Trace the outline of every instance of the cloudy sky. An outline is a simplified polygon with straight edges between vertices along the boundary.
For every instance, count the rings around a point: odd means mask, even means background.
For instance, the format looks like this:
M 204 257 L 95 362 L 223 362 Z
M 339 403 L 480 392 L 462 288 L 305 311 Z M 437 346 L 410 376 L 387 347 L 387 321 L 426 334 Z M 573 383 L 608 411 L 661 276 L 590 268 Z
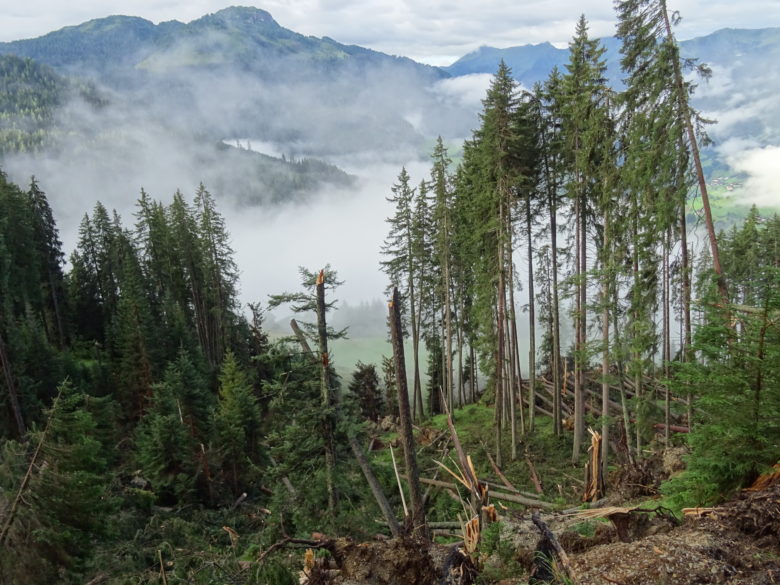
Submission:
M 418 0 L 265 0 L 254 5 L 270 12 L 282 26 L 307 35 L 329 36 L 342 43 L 355 44 L 437 65 L 446 65 L 482 45 L 502 47 L 549 41 L 563 47 L 572 35 L 576 19 L 583 12 L 591 24 L 591 33 L 596 36 L 611 35 L 614 30 L 614 13 L 611 0 L 431 0 L 422 2 Z M 230 5 L 230 0 L 29 0 L 24 1 L 0 0 L 0 41 L 36 37 L 59 28 L 114 14 L 138 16 L 157 22 L 174 19 L 187 22 Z M 677 30 L 679 39 L 693 38 L 725 27 L 740 28 L 759 28 L 780 25 L 780 0 L 669 0 L 669 9 L 681 12 L 683 20 Z

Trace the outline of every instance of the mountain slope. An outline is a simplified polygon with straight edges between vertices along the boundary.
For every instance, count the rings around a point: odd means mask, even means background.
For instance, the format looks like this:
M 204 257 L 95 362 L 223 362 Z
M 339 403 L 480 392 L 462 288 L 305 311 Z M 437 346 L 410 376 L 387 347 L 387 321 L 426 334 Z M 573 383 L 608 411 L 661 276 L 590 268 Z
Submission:
M 444 68 L 450 75 L 457 76 L 476 73 L 494 73 L 502 59 L 511 69 L 515 78 L 529 88 L 537 81 L 543 81 L 554 66 L 563 68 L 568 61 L 568 48 L 556 48 L 548 42 L 535 45 L 524 45 L 501 49 L 485 46 L 460 58 L 453 64 Z M 744 56 L 762 61 L 776 58 L 780 50 L 780 27 L 753 30 L 737 29 L 722 29 L 706 36 L 680 42 L 681 55 L 686 58 L 696 58 L 705 63 L 727 64 L 736 58 Z M 611 80 L 619 80 L 620 41 L 613 37 L 603 37 L 600 42 L 607 48 L 606 57 Z
M 11 55 L 0 55 L 0 85 L 3 89 L 0 93 L 0 153 L 35 150 L 52 141 L 53 121 L 61 106 L 71 100 L 77 99 L 94 107 L 105 105 L 105 99 L 91 86 L 59 75 L 52 68 L 40 64 L 29 58 L 22 58 Z
M 162 73 L 181 68 L 202 68 L 231 66 L 257 73 L 296 74 L 295 66 L 315 65 L 323 69 L 360 68 L 371 66 L 403 67 L 434 79 L 446 76 L 441 70 L 404 58 L 394 57 L 360 47 L 340 44 L 332 39 L 305 36 L 280 26 L 267 11 L 248 7 L 229 7 L 186 24 L 176 21 L 155 24 L 142 18 L 125 16 L 112 16 L 61 29 L 38 38 L 0 43 L 0 53 L 29 57 L 60 70 L 77 71 L 111 79 L 134 70 Z
M 720 142 L 736 139 L 747 140 L 762 145 L 780 143 L 780 102 L 775 97 L 780 91 L 780 77 L 769 73 L 775 71 L 780 60 L 780 27 L 754 30 L 722 29 L 706 36 L 680 42 L 681 57 L 695 59 L 710 66 L 713 72 L 711 80 L 700 80 L 694 95 L 694 105 L 709 117 L 720 122 L 710 128 L 710 134 Z M 548 43 L 538 45 L 527 45 L 500 49 L 484 47 L 463 57 L 444 69 L 453 76 L 475 73 L 494 73 L 502 59 L 512 70 L 514 77 L 527 88 L 545 79 L 555 65 L 564 72 L 568 58 L 568 49 L 558 49 Z M 615 87 L 623 83 L 620 68 L 620 41 L 613 37 L 600 39 L 606 48 L 607 77 Z

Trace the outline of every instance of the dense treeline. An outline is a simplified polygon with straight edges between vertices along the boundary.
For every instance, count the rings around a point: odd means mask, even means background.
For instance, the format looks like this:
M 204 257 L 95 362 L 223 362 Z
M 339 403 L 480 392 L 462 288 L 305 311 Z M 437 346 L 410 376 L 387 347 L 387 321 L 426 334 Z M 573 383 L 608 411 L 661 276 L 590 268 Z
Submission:
M 99 203 L 81 220 L 78 243 L 64 271 L 64 254 L 46 194 L 34 179 L 25 191 L 0 174 L 0 364 L 2 395 L 0 479 L 0 564 L 4 583 L 48 583 L 64 576 L 70 579 L 99 568 L 114 575 L 137 574 L 155 564 L 153 547 L 171 537 L 159 523 L 160 510 L 194 508 L 225 514 L 243 499 L 272 516 L 268 523 L 277 527 L 263 533 L 265 513 L 242 515 L 259 540 L 283 532 L 350 524 L 331 508 L 325 517 L 322 457 L 325 436 L 318 431 L 325 411 L 319 400 L 319 368 L 285 339 L 271 344 L 263 328 L 261 306 L 251 305 L 248 320 L 238 302 L 238 276 L 226 226 L 211 194 L 201 185 L 191 202 L 178 192 L 167 205 L 141 192 L 132 228 Z M 331 431 L 334 454 L 343 462 L 348 424 L 361 407 L 371 419 L 382 414 L 376 371 L 361 365 L 352 385 L 360 404 L 344 403 Z M 372 504 L 360 490 L 350 463 L 340 465 L 336 489 L 354 503 L 347 516 Z M 148 535 L 125 555 L 116 556 L 116 547 L 138 538 L 140 530 Z M 182 519 L 176 530 L 200 532 Z
M 431 176 L 416 186 L 403 168 L 388 200 L 396 205 L 383 250 L 383 270 L 405 295 L 405 313 L 413 343 L 414 393 L 418 416 L 423 412 L 419 358 L 422 341 L 429 349 L 430 412 L 440 412 L 439 395 L 453 405 L 475 398 L 466 389 L 476 357 L 487 380 L 488 399 L 495 405 L 495 453 L 499 465 L 507 445 L 514 461 L 523 434 L 533 432 L 537 413 L 551 415 L 557 435 L 565 418 L 573 426 L 572 461 L 576 463 L 582 454 L 586 427 L 598 427 L 602 438 L 600 463 L 605 478 L 611 462 L 634 463 L 660 427 L 668 444 L 673 427 L 689 428 L 693 453 L 690 473 L 667 488 L 684 502 L 699 505 L 751 478 L 778 457 L 780 389 L 774 358 L 778 331 L 775 317 L 780 283 L 777 218 L 760 218 L 754 209 L 743 228 L 716 237 L 697 144 L 706 142 L 705 121 L 688 103 L 695 85 L 684 73 L 687 68 L 707 76 L 707 67 L 680 60 L 665 2 L 626 0 L 616 3 L 625 88 L 617 93 L 605 77 L 604 47 L 588 36 L 587 21 L 581 16 L 571 43 L 568 65 L 531 90 L 522 92 L 502 62 L 484 98 L 480 126 L 465 145 L 462 161 L 453 169 L 441 139 L 433 150 Z M 687 239 L 693 227 L 685 221 L 699 194 L 707 245 L 694 251 Z M 526 311 L 528 325 L 520 327 L 520 310 Z

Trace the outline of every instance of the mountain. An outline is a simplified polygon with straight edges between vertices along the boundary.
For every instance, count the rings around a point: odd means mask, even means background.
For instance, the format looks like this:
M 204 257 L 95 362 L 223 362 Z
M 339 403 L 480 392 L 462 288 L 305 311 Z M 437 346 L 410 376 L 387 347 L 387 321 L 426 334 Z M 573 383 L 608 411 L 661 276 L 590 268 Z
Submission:
M 0 148 L 7 150 L 0 164 L 19 183 L 35 173 L 41 181 L 70 185 L 69 196 L 78 197 L 85 183 L 95 189 L 137 193 L 139 186 L 161 193 L 210 181 L 242 203 L 286 200 L 328 185 L 347 186 L 350 181 L 334 168 L 311 162 L 315 158 L 338 163 L 349 160 L 356 169 L 381 161 L 398 166 L 425 154 L 438 134 L 453 142 L 469 136 L 476 124 L 483 80 L 465 78 L 468 74 L 492 73 L 503 58 L 524 87 L 545 79 L 554 66 L 564 68 L 569 52 L 547 43 L 500 49 L 483 47 L 443 69 L 324 38 L 301 35 L 279 25 L 268 12 L 255 8 L 231 7 L 186 23 L 173 21 L 156 24 L 139 17 L 113 16 L 58 30 L 37 38 L 0 43 L 7 73 L 0 95 Z M 713 67 L 712 81 L 699 83 L 693 103 L 709 117 L 721 121 L 709 131 L 722 148 L 711 158 L 713 167 L 732 150 L 780 144 L 780 79 L 767 73 L 775 70 L 780 46 L 780 29 L 741 31 L 727 29 L 680 44 L 684 56 L 696 56 Z M 285 152 L 288 161 L 214 146 L 238 141 L 269 145 L 269 152 Z M 619 41 L 605 37 L 610 80 L 619 86 Z M 45 147 L 45 154 L 23 154 L 28 150 Z
M 443 69 L 453 76 L 458 76 L 481 73 L 494 73 L 502 59 L 512 70 L 514 77 L 529 87 L 536 82 L 544 80 L 555 66 L 561 67 L 568 58 L 568 51 L 556 48 L 548 42 L 535 45 L 526 45 L 501 49 L 484 46 L 462 57 L 449 66 Z
M 141 187 L 154 194 L 194 190 L 200 182 L 239 205 L 302 201 L 317 191 L 342 192 L 353 187 L 355 181 L 331 163 L 354 157 L 405 159 L 418 155 L 436 134 L 448 134 L 454 123 L 462 136 L 470 129 L 469 112 L 457 103 L 441 106 L 427 89 L 449 75 L 438 68 L 325 38 L 302 35 L 279 25 L 268 12 L 254 8 L 231 7 L 186 23 L 171 21 L 158 24 L 133 16 L 112 16 L 57 30 L 37 38 L 0 43 L 0 55 L 51 75 L 59 89 L 53 94 L 42 84 L 37 99 L 45 103 L 45 115 L 27 120 L 20 96 L 0 89 L 0 98 L 14 104 L 0 121 L 0 167 L 22 184 L 34 173 L 43 184 L 56 184 L 66 199 L 79 199 L 85 191 L 100 193 L 103 200 L 133 200 Z M 92 86 L 102 99 L 98 105 L 65 86 Z M 269 146 L 263 153 L 232 147 L 235 142 Z M 285 153 L 286 157 L 265 156 L 267 152 Z
M 39 38 L 0 43 L 0 53 L 32 58 L 55 69 L 59 74 L 86 78 L 117 93 L 117 97 L 151 111 L 177 131 L 206 133 L 212 141 L 243 136 L 282 144 L 295 156 L 321 156 L 393 150 L 418 151 L 435 135 L 449 133 L 455 124 L 461 136 L 471 130 L 465 110 L 458 104 L 439 104 L 427 88 L 449 75 L 441 69 L 334 40 L 302 35 L 280 26 L 266 10 L 232 6 L 186 24 L 174 21 L 155 24 L 138 17 L 112 16 L 57 30 Z
M 569 59 L 568 48 L 557 48 L 548 42 L 534 45 L 529 44 L 501 49 L 484 46 L 462 57 L 443 69 L 452 76 L 480 73 L 494 73 L 502 59 L 512 70 L 513 76 L 527 88 L 545 79 L 553 67 L 564 68 Z M 695 58 L 704 63 L 729 64 L 741 56 L 766 61 L 776 58 L 780 49 L 780 27 L 754 30 L 736 29 L 722 29 L 706 36 L 679 42 L 681 54 L 683 58 Z M 620 40 L 614 37 L 600 38 L 602 44 L 607 50 L 606 55 L 609 77 L 614 82 L 620 80 Z
M 748 140 L 761 145 L 778 144 L 780 140 L 780 101 L 775 98 L 780 92 L 780 77 L 769 73 L 775 71 L 780 60 L 780 27 L 754 30 L 721 29 L 709 35 L 679 42 L 682 58 L 689 58 L 708 65 L 714 71 L 711 80 L 700 80 L 694 95 L 694 105 L 712 119 L 719 120 L 719 124 L 711 127 L 710 134 L 721 143 L 737 139 Z M 502 58 L 511 69 L 515 78 L 527 89 L 545 79 L 554 66 L 564 71 L 568 58 L 568 49 L 559 49 L 548 43 L 525 45 L 502 49 L 483 47 L 466 55 L 444 69 L 452 76 L 481 73 L 494 74 Z M 623 83 L 620 69 L 620 41 L 612 36 L 600 39 L 606 50 L 607 76 L 617 88 Z
M 163 22 L 157 25 L 142 18 L 126 16 L 112 16 L 61 29 L 37 38 L 0 43 L 0 54 L 13 54 L 34 59 L 62 71 L 81 75 L 86 74 L 114 81 L 133 72 L 167 73 L 184 69 L 235 68 L 259 74 L 294 76 L 300 70 L 315 66 L 323 71 L 358 70 L 373 67 L 403 67 L 434 80 L 447 75 L 441 69 L 417 63 L 407 58 L 391 56 L 358 46 L 341 44 L 332 39 L 301 35 L 279 25 L 267 11 L 249 7 L 229 7 L 186 24 L 176 21 Z

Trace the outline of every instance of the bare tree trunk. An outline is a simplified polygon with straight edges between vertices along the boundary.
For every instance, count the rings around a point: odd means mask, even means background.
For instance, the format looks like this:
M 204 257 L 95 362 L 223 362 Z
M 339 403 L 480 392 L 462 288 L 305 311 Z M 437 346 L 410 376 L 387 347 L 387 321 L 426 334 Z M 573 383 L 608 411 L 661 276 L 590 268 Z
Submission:
M 469 344 L 469 352 L 471 365 L 470 380 L 469 379 L 470 385 L 471 402 L 476 403 L 478 388 L 477 379 L 477 373 L 478 369 L 476 361 L 476 354 L 472 341 Z
M 609 431 L 609 399 L 610 343 L 610 315 L 609 306 L 611 298 L 610 291 L 611 255 L 610 248 L 612 244 L 610 240 L 610 225 L 611 219 L 608 207 L 604 219 L 604 232 L 602 277 L 603 281 L 602 288 L 602 403 L 601 411 L 602 419 L 602 434 L 601 472 L 604 479 L 608 477 Z M 592 472 L 598 473 L 597 469 Z
M 533 252 L 533 240 L 530 195 L 527 198 L 526 214 L 528 245 L 528 273 L 529 317 L 529 375 L 528 382 L 529 386 L 528 397 L 528 423 L 527 427 L 530 432 L 534 431 L 535 421 L 535 408 L 536 398 L 535 394 L 536 372 L 535 357 L 536 359 L 535 304 L 534 279 Z
M 511 440 L 510 459 L 514 461 L 517 457 L 517 414 L 516 409 L 517 397 L 521 394 L 518 379 L 519 364 L 515 358 L 518 353 L 516 347 L 515 322 L 514 318 L 515 310 L 513 290 L 514 290 L 513 267 L 510 253 L 509 272 L 509 281 L 510 307 L 505 314 L 505 324 L 507 336 L 506 344 L 508 357 L 506 364 L 505 377 L 507 390 L 505 405 L 509 415 L 510 433 Z M 522 402 L 519 409 L 522 417 Z
M 495 387 L 495 423 L 496 461 L 499 466 L 503 466 L 503 461 L 501 449 L 501 440 L 503 420 L 503 407 L 505 387 L 504 375 L 505 347 L 505 289 L 505 260 L 503 239 L 504 229 L 504 205 L 502 200 L 499 204 L 499 233 L 497 251 L 498 272 L 496 330 L 497 345 L 496 350 L 495 373 L 494 379 Z
M 456 336 L 457 344 L 458 366 L 458 406 L 461 407 L 465 404 L 465 397 L 463 375 L 463 352 L 464 338 L 462 325 L 463 313 L 463 309 L 461 305 L 458 315 L 456 315 Z
M 639 321 L 641 316 L 639 306 L 639 291 L 641 284 L 639 274 L 639 213 L 637 195 L 632 198 L 632 238 L 633 242 L 632 259 L 632 303 L 634 304 L 633 319 L 635 331 L 634 335 L 637 335 Z M 634 364 L 634 396 L 637 404 L 636 423 L 636 458 L 640 459 L 642 446 L 641 423 L 638 408 L 641 399 L 642 393 L 641 353 L 636 347 L 636 341 L 633 342 L 634 348 L 631 353 Z M 625 430 L 628 434 L 628 426 Z
M 452 350 L 452 310 L 451 301 L 449 256 L 447 255 L 445 259 L 443 268 L 445 313 L 444 317 L 445 339 L 445 381 L 447 388 L 447 398 L 449 411 L 452 412 L 454 405 L 454 388 Z M 445 229 L 449 229 L 447 222 L 445 219 Z
M 615 347 L 620 348 L 617 353 L 617 368 L 618 384 L 621 401 L 621 410 L 626 440 L 627 455 L 629 463 L 633 465 L 634 461 L 632 450 L 632 437 L 630 427 L 630 417 L 625 386 L 625 367 L 622 357 L 622 341 L 618 324 L 617 312 L 613 312 L 612 317 L 612 322 L 615 340 L 614 341 Z M 617 289 L 611 290 L 613 306 L 617 307 L 619 302 Z
M 665 444 L 668 445 L 670 440 L 670 436 L 671 414 L 670 409 L 671 400 L 669 384 L 671 355 L 671 330 L 670 308 L 671 304 L 670 295 L 671 291 L 670 282 L 670 270 L 669 261 L 671 234 L 671 227 L 664 233 L 664 253 L 662 265 L 663 303 L 662 314 L 663 326 L 663 339 L 662 348 L 665 397 L 664 416 L 665 428 L 664 432 Z
M 693 160 L 705 217 L 705 223 L 709 240 L 714 272 L 718 276 L 717 281 L 719 292 L 725 309 L 728 304 L 728 294 L 720 260 L 718 247 L 706 181 L 704 175 L 696 134 L 691 120 L 689 103 L 679 59 L 675 58 L 673 64 L 675 86 L 679 105 L 685 117 L 684 121 Z M 676 41 L 672 31 L 665 0 L 660 0 L 668 41 L 676 46 Z
M 366 479 L 378 505 L 391 531 L 393 537 L 400 537 L 402 532 L 392 508 L 389 503 L 360 445 L 353 435 L 348 435 L 350 446 L 357 461 Z
M 584 430 L 584 407 L 581 369 L 582 371 L 582 354 L 584 341 L 582 337 L 582 326 L 584 309 L 582 290 L 584 286 L 583 280 L 584 276 L 582 269 L 582 243 L 584 239 L 582 215 L 584 214 L 581 198 L 578 194 L 575 203 L 575 220 L 576 224 L 575 231 L 575 278 L 576 282 L 575 321 L 574 391 L 574 432 L 572 452 L 572 462 L 576 464 L 579 460 Z
M 398 290 L 394 287 L 393 298 L 389 306 L 389 317 L 397 384 L 401 438 L 404 450 L 405 466 L 408 475 L 412 510 L 412 534 L 428 541 L 429 535 L 427 526 L 416 458 L 416 454 L 406 377 L 406 373 L 400 313 L 400 300 Z
M 424 303 L 423 292 L 423 283 L 426 260 L 425 258 L 420 258 L 420 265 L 417 271 L 419 276 L 416 298 L 417 308 L 412 307 L 413 319 L 414 324 L 413 331 L 413 345 L 416 341 L 414 383 L 412 402 L 412 415 L 415 420 L 421 420 L 424 416 L 424 406 L 419 359 L 419 347 L 421 338 L 422 320 L 422 308 Z
M 414 282 L 413 276 L 411 274 L 409 280 L 410 302 L 410 314 L 412 334 L 413 356 L 413 390 L 412 413 L 413 419 L 420 420 L 423 414 L 422 405 L 422 399 L 421 380 L 419 364 L 419 344 L 420 332 L 419 321 L 416 314 L 416 305 Z M 416 412 L 419 400 L 420 411 Z
M 512 309 L 510 314 L 509 329 L 511 336 L 512 347 L 511 358 L 514 364 L 514 370 L 513 383 L 517 393 L 513 391 L 513 395 L 520 399 L 520 424 L 521 432 L 524 432 L 525 426 L 525 418 L 524 411 L 522 407 L 522 375 L 520 361 L 520 357 L 516 311 L 514 296 L 514 285 L 509 289 L 510 297 L 509 301 L 511 305 Z M 510 282 L 514 283 L 514 265 L 511 264 Z M 509 253 L 511 260 L 511 246 Z
M 328 511 L 330 520 L 334 523 L 337 504 L 337 496 L 335 486 L 335 459 L 334 426 L 332 413 L 333 403 L 329 385 L 329 357 L 327 341 L 327 335 L 325 295 L 324 271 L 320 271 L 316 281 L 316 300 L 318 324 L 318 336 L 320 360 L 320 378 L 321 400 L 323 411 L 323 436 L 325 447 L 326 485 L 328 496 Z
M 553 402 L 554 430 L 556 436 L 560 436 L 562 432 L 561 391 L 561 365 L 559 309 L 558 270 L 557 241 L 557 229 L 556 210 L 551 207 L 550 217 L 551 225 L 552 283 L 552 318 L 553 322 L 552 347 L 553 356 L 552 357 L 554 396 Z
M 683 325 L 682 346 L 680 353 L 681 361 L 686 362 L 690 361 L 690 350 L 692 338 L 691 309 L 691 293 L 690 270 L 690 262 L 687 237 L 687 230 L 685 202 L 681 203 L 680 220 L 681 257 L 682 297 L 682 321 Z M 689 392 L 687 397 L 688 411 L 688 426 L 692 427 L 693 419 L 692 397 Z

